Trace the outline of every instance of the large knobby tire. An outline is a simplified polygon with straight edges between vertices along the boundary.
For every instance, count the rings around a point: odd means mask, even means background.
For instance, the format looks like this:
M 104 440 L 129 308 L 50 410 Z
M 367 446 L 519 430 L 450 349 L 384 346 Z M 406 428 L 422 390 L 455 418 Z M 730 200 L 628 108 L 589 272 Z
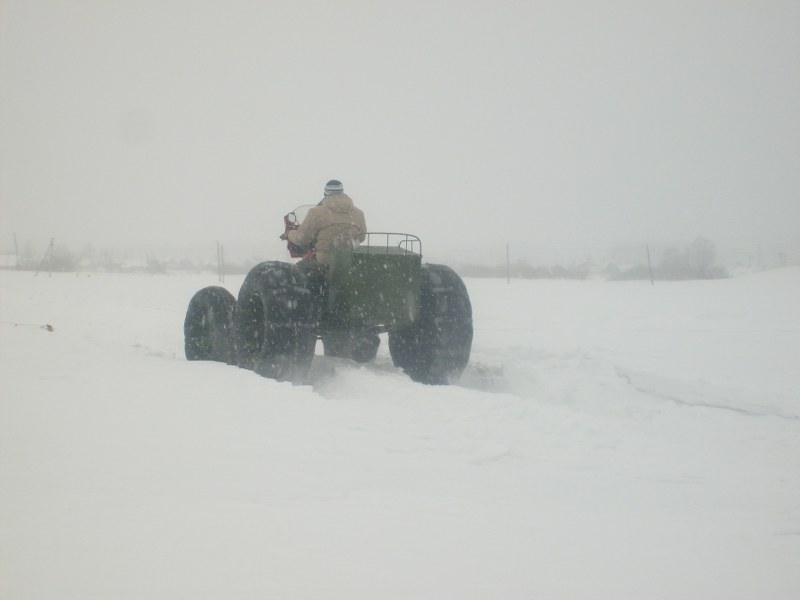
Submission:
M 429 384 L 447 384 L 458 379 L 468 363 L 473 335 L 472 308 L 466 288 L 462 280 L 451 268 L 441 265 L 425 264 L 421 270 L 421 293 L 419 318 L 415 322 L 389 333 L 389 348 L 394 365 L 403 369 L 414 381 Z
M 209 286 L 198 291 L 191 299 L 187 311 L 184 324 L 185 352 L 187 360 L 211 360 L 234 364 L 236 360 L 234 314 L 236 303 L 234 296 L 224 288 L 217 286 Z
M 371 334 L 342 333 L 329 335 L 322 337 L 323 348 L 325 356 L 347 358 L 360 363 L 366 363 L 374 361 L 376 357 L 380 343 L 379 335 Z
M 266 377 L 295 382 L 304 382 L 313 357 L 316 342 L 315 323 L 312 311 L 312 299 L 303 274 L 291 264 L 276 262 L 264 262 L 252 268 L 241 287 L 235 314 L 238 363 L 240 367 L 252 370 Z

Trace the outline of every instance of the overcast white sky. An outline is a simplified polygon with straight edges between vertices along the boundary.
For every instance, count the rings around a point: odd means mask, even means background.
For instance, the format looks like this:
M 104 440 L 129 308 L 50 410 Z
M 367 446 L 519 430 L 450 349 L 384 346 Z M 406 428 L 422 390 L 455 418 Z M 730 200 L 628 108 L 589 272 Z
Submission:
M 295 205 L 317 201 L 327 178 L 339 178 L 366 214 L 370 229 L 417 232 L 430 247 L 523 242 L 567 244 L 690 240 L 701 234 L 713 240 L 797 240 L 800 235 L 800 3 L 796 0 L 541 1 L 181 0 L 0 0 L 0 239 L 6 248 L 12 237 L 96 243 L 243 242 L 272 246 L 281 230 L 281 216 Z

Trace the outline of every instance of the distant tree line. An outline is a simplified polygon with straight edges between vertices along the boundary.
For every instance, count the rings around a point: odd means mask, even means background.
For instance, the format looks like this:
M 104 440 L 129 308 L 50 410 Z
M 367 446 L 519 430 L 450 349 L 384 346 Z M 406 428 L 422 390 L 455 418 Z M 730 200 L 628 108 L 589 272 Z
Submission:
M 698 237 L 690 244 L 683 248 L 669 248 L 664 251 L 660 259 L 656 264 L 652 265 L 653 277 L 660 280 L 717 279 L 729 277 L 728 272 L 724 267 L 716 264 L 716 250 L 714 244 L 706 238 Z M 618 270 L 611 272 L 607 274 L 609 280 L 625 280 L 646 279 L 650 277 L 650 265 L 642 263 Z
M 150 273 L 183 272 L 197 273 L 209 271 L 216 272 L 220 269 L 215 261 L 207 260 L 198 261 L 187 258 L 156 258 L 151 256 L 120 258 L 111 250 L 98 251 L 90 244 L 85 245 L 80 252 L 75 252 L 64 244 L 52 243 L 43 250 L 35 248 L 30 242 L 25 242 L 19 249 L 18 254 L 4 254 L 0 268 L 33 271 L 72 272 L 127 272 Z M 224 268 L 226 274 L 241 274 L 246 273 L 263 259 L 254 257 L 243 261 L 225 263 Z
M 525 259 L 493 266 L 466 264 L 457 265 L 456 270 L 464 277 L 532 279 L 568 279 L 579 280 L 591 277 L 601 277 L 611 280 L 637 280 L 651 278 L 662 280 L 711 279 L 728 277 L 727 269 L 717 264 L 716 246 L 706 238 L 699 237 L 683 248 L 675 247 L 667 248 L 649 264 L 642 247 L 642 260 L 634 264 L 620 265 L 612 263 L 600 268 L 590 260 L 574 265 L 535 266 Z M 133 259 L 120 259 L 110 250 L 98 251 L 89 243 L 79 252 L 74 252 L 63 244 L 52 244 L 43 252 L 26 243 L 20 249 L 17 255 L 3 255 L 2 268 L 64 272 L 86 271 L 163 273 L 168 272 L 218 272 L 217 261 L 145 257 Z M 254 257 L 241 261 L 225 261 L 224 270 L 225 274 L 244 274 L 264 259 Z
M 588 263 L 569 267 L 565 267 L 561 265 L 555 265 L 551 267 L 531 265 L 527 260 L 523 259 L 512 262 L 510 265 L 500 265 L 492 266 L 468 264 L 461 265 L 456 268 L 459 274 L 465 277 L 490 278 L 503 278 L 510 277 L 516 279 L 587 279 L 592 272 L 591 267 Z
M 572 266 L 555 265 L 549 267 L 532 265 L 526 260 L 517 260 L 507 265 L 503 264 L 492 266 L 469 264 L 461 265 L 457 270 L 462 276 L 471 277 L 530 279 L 585 279 L 591 276 L 600 276 L 610 280 L 632 280 L 649 279 L 652 275 L 654 279 L 665 280 L 710 279 L 724 278 L 729 276 L 725 268 L 716 264 L 716 250 L 714 244 L 706 238 L 699 237 L 684 248 L 667 248 L 656 262 L 648 264 L 647 260 L 631 265 L 621 266 L 613 263 L 600 268 L 588 261 Z

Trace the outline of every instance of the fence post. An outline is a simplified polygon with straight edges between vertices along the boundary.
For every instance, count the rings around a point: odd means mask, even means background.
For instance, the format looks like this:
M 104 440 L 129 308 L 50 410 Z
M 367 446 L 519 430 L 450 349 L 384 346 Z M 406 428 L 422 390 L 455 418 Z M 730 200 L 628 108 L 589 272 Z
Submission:
M 224 246 L 217 240 L 217 251 L 218 273 L 218 282 L 224 282 Z
M 48 264 L 48 276 L 52 276 L 52 252 L 54 244 L 54 238 L 51 238 L 50 243 L 46 251 L 34 276 L 38 276 L 39 273 L 45 260 L 47 260 Z

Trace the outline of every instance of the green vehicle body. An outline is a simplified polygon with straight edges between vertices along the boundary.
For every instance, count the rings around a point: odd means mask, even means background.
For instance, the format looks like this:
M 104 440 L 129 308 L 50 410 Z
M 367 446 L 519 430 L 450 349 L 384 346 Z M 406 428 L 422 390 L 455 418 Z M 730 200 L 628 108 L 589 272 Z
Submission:
M 328 333 L 357 330 L 372 333 L 381 333 L 417 320 L 420 309 L 421 244 L 417 237 L 406 234 L 369 233 L 364 244 L 354 247 L 349 243 L 335 244 L 332 252 L 325 310 L 320 325 L 319 336 L 324 337 Z

